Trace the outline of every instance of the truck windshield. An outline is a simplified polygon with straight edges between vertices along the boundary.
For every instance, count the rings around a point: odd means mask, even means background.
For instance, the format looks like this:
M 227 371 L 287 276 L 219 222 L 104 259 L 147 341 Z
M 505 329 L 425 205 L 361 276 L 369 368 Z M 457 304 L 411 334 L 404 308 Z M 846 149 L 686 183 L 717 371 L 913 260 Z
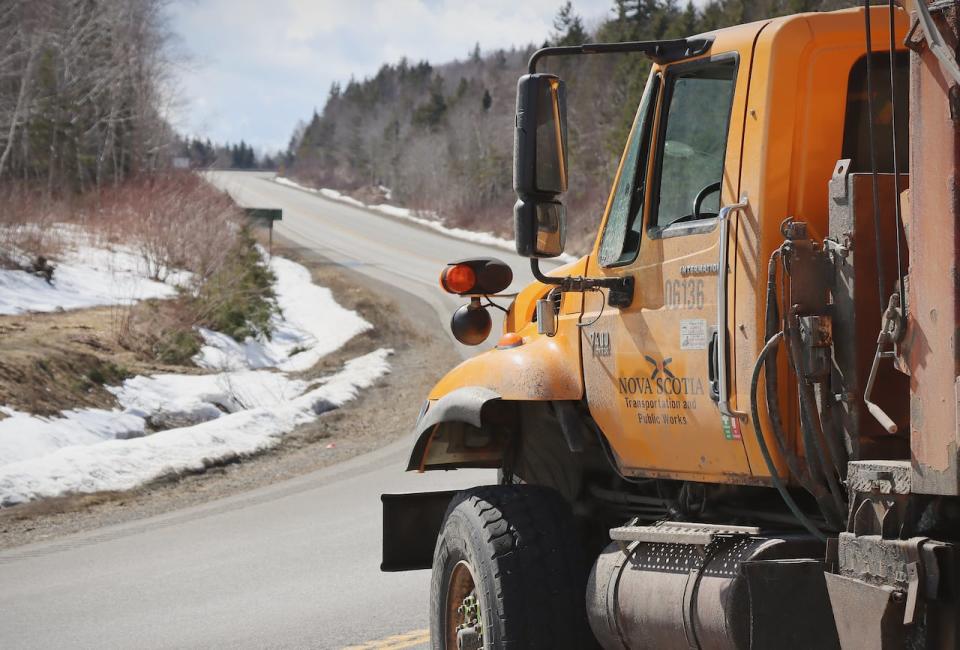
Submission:
M 720 192 L 705 189 L 718 183 L 722 179 L 736 68 L 736 59 L 686 66 L 676 73 L 669 74 L 665 102 L 668 106 L 658 145 L 659 186 L 653 200 L 651 227 L 662 229 L 674 223 L 691 220 L 698 217 L 714 217 L 719 209 Z M 702 190 L 704 196 L 699 215 L 694 215 L 694 202 Z
M 643 218 L 644 191 L 650 136 L 660 81 L 659 75 L 653 75 L 644 92 L 631 135 L 619 179 L 614 190 L 614 195 L 602 240 L 600 245 L 598 258 L 601 265 L 609 266 L 631 262 L 635 257 L 639 247 Z

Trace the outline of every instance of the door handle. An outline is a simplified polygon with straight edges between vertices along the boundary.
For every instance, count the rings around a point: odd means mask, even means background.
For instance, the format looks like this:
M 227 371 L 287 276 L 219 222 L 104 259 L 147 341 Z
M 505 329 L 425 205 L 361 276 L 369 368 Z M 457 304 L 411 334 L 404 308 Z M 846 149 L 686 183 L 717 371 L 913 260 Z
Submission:
M 747 196 L 743 194 L 739 203 L 727 205 L 722 207 L 717 217 L 720 226 L 719 239 L 719 257 L 717 287 L 717 362 L 718 404 L 721 414 L 730 417 L 740 419 L 747 419 L 747 414 L 733 409 L 729 402 L 729 375 L 727 366 L 729 362 L 729 349 L 727 295 L 727 273 L 729 250 L 729 223 L 731 215 L 744 209 L 748 204 Z
M 708 372 L 709 394 L 710 398 L 715 402 L 719 402 L 720 397 L 719 390 L 718 359 L 718 351 L 717 347 L 718 341 L 718 332 L 714 330 L 708 348 Z

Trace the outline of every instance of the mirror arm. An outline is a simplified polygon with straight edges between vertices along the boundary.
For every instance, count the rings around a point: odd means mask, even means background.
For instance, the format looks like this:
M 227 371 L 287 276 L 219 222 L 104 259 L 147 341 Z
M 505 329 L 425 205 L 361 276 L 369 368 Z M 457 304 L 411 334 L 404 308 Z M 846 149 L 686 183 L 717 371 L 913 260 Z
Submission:
M 700 55 L 708 51 L 712 45 L 714 36 L 654 41 L 637 41 L 613 43 L 592 43 L 574 46 L 558 46 L 542 48 L 534 52 L 528 63 L 529 74 L 535 74 L 538 60 L 546 56 L 569 56 L 591 54 L 630 53 L 645 53 L 656 63 L 664 63 L 676 61 Z
M 561 292 L 584 292 L 604 288 L 609 289 L 608 296 L 608 303 L 611 307 L 622 308 L 630 306 L 633 301 L 635 281 L 633 276 L 598 278 L 590 278 L 579 276 L 553 277 L 544 275 L 539 266 L 539 258 L 531 258 L 531 267 L 532 273 L 536 280 L 544 284 L 557 286 Z
M 533 256 L 530 260 L 532 273 L 535 279 L 539 282 L 550 285 L 562 285 L 565 278 L 556 277 L 552 277 L 544 275 L 539 266 L 539 259 Z

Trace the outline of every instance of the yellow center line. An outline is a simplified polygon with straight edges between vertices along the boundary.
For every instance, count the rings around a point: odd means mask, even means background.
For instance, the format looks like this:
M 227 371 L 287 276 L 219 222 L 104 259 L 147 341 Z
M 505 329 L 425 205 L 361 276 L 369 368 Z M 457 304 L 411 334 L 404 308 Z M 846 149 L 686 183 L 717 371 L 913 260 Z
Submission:
M 429 630 L 417 630 L 402 634 L 395 635 L 378 640 L 366 642 L 359 645 L 355 645 L 346 647 L 342 650 L 399 650 L 424 644 L 429 642 L 430 637 Z

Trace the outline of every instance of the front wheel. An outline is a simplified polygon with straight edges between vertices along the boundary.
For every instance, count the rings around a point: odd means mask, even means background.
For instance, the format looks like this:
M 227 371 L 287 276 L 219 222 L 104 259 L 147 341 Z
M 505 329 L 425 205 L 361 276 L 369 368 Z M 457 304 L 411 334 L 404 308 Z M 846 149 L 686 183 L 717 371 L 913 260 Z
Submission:
M 552 489 L 531 485 L 507 485 L 475 488 L 460 493 L 452 500 L 435 550 L 431 588 L 431 634 L 433 649 L 442 650 L 497 648 L 588 648 L 597 646 L 587 624 L 584 600 L 587 568 L 580 553 L 576 530 L 568 503 Z

